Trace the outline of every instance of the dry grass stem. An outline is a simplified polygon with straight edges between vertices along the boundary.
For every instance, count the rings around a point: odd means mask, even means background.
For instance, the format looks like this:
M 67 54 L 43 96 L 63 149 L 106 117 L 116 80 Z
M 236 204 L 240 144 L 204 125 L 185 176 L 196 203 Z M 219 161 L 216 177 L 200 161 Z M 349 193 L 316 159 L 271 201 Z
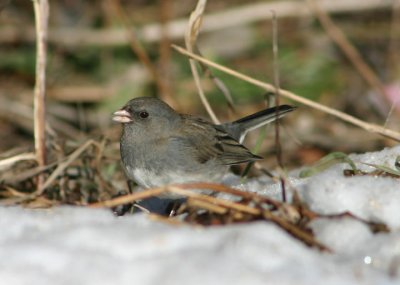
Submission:
M 185 33 L 185 43 L 186 47 L 189 51 L 193 52 L 199 32 L 201 26 L 203 15 L 207 0 L 199 0 L 195 9 L 191 14 L 189 20 L 187 29 Z M 211 107 L 205 95 L 200 82 L 200 77 L 198 71 L 196 67 L 196 62 L 189 58 L 189 62 L 199 96 L 201 101 L 210 117 L 215 124 L 219 124 L 220 123 L 214 112 Z
M 382 83 L 377 75 L 369 65 L 364 61 L 362 57 L 358 51 L 350 42 L 342 31 L 335 24 L 327 12 L 322 9 L 319 4 L 319 1 L 313 0 L 307 0 L 309 4 L 314 11 L 321 24 L 327 33 L 336 44 L 341 50 L 368 84 L 379 93 L 380 93 L 385 100 L 388 100 L 388 96 Z
M 234 105 L 233 98 L 229 90 L 222 80 L 215 76 L 209 68 L 208 66 L 200 62 L 198 62 L 205 76 L 209 77 L 214 83 L 215 85 L 221 92 L 225 98 L 227 102 L 229 108 L 234 112 L 236 112 Z M 202 56 L 202 54 L 199 49 L 198 46 L 195 46 L 196 50 L 196 53 L 201 56 Z
M 310 246 L 314 246 L 320 249 L 321 250 L 331 252 L 331 250 L 327 247 L 318 241 L 313 237 L 311 233 L 305 231 L 285 220 L 274 215 L 269 211 L 263 211 L 263 215 L 266 219 L 271 221 L 283 228 L 290 233 L 304 242 L 308 245 Z
M 167 192 L 167 190 L 164 186 L 159 188 L 155 188 L 144 191 L 126 195 L 118 197 L 113 199 L 95 203 L 89 205 L 89 207 L 94 208 L 103 208 L 105 207 L 110 208 L 115 207 L 121 205 L 127 204 L 144 199 L 155 196 L 158 196 L 163 193 Z
M 140 200 L 159 195 L 166 192 L 179 192 L 178 194 L 189 197 L 192 194 L 188 194 L 190 189 L 207 189 L 212 190 L 216 192 L 226 193 L 237 196 L 247 199 L 250 199 L 258 203 L 261 202 L 268 204 L 276 208 L 278 208 L 282 203 L 274 200 L 265 196 L 261 196 L 255 193 L 247 192 L 228 187 L 224 185 L 220 184 L 208 183 L 189 183 L 185 184 L 181 184 L 171 185 L 167 187 L 162 187 L 149 189 L 144 191 L 126 195 L 118 197 L 113 199 L 92 204 L 89 206 L 96 208 L 106 207 L 110 208 L 125 204 L 131 203 Z
M 396 131 L 382 127 L 378 125 L 366 122 L 345 113 L 313 101 L 295 94 L 289 91 L 282 89 L 279 90 L 281 96 L 316 109 L 334 116 L 342 120 L 364 129 L 370 132 L 379 134 L 397 141 L 400 141 L 400 133 Z M 181 47 L 174 45 L 171 46 L 181 53 L 191 58 L 202 62 L 212 67 L 259 87 L 271 92 L 274 92 L 275 88 L 273 85 L 266 83 L 231 69 L 216 63 L 197 55 L 190 52 Z
M 228 211 L 228 209 L 224 207 L 219 206 L 205 201 L 197 200 L 192 198 L 188 198 L 187 202 L 186 202 L 189 207 L 193 208 L 197 208 L 204 209 L 210 212 L 222 215 L 226 214 Z
M 190 209 L 202 209 L 207 211 L 208 215 L 221 215 L 227 223 L 253 220 L 263 218 L 276 224 L 294 236 L 310 246 L 314 246 L 322 250 L 329 251 L 331 250 L 319 242 L 313 237 L 311 232 L 288 220 L 284 217 L 279 216 L 279 211 L 274 213 L 267 209 L 262 208 L 259 204 L 261 201 L 269 203 L 269 200 L 263 201 L 265 197 L 252 193 L 244 192 L 221 185 L 204 183 L 191 183 L 193 184 L 174 185 L 146 190 L 146 191 L 119 197 L 111 200 L 89 205 L 94 208 L 103 207 L 114 207 L 120 205 L 131 203 L 135 201 L 159 195 L 167 192 L 176 194 L 187 198 L 186 207 Z M 235 202 L 206 195 L 195 192 L 196 189 L 211 189 L 234 194 L 241 194 L 238 196 L 247 196 L 257 207 L 250 206 L 241 202 Z M 276 205 L 282 207 L 291 207 L 293 211 L 297 211 L 297 207 L 276 202 Z M 169 223 L 170 219 L 164 218 L 157 216 L 157 220 Z M 201 218 L 199 215 L 197 218 Z
M 116 206 L 130 203 L 147 198 L 160 195 L 167 192 L 176 194 L 180 195 L 184 197 L 191 197 L 201 201 L 217 205 L 226 207 L 247 213 L 255 215 L 260 215 L 260 210 L 254 208 L 237 203 L 226 200 L 218 199 L 213 197 L 192 192 L 192 191 L 196 189 L 190 188 L 181 188 L 180 185 L 175 186 L 171 185 L 165 187 L 155 188 L 136 193 L 123 196 L 110 200 L 92 204 L 91 203 L 90 207 L 97 208 L 106 207 L 111 208 Z
M 186 183 L 188 184 L 184 184 L 176 185 L 176 186 L 183 189 L 208 189 L 212 190 L 216 192 L 225 193 L 241 197 L 245 199 L 253 200 L 253 201 L 258 203 L 261 202 L 266 203 L 277 208 L 283 203 L 280 202 L 272 199 L 255 193 L 242 191 L 237 189 L 225 186 L 226 185 L 211 183 Z
M 272 11 L 272 35 L 273 49 L 272 47 L 273 53 L 273 73 L 275 92 L 274 92 L 276 104 L 278 107 L 280 104 L 280 76 L 278 56 L 278 25 L 275 11 Z M 279 119 L 276 119 L 274 123 L 275 129 L 275 139 L 276 157 L 278 166 L 283 169 L 282 151 L 282 147 L 280 141 L 280 123 Z M 286 203 L 286 195 L 285 180 L 280 176 L 281 191 L 282 195 L 282 201 Z M 280 118 L 279 117 L 279 109 L 276 109 L 276 118 Z
M 17 174 L 13 174 L 9 175 L 1 176 L 1 178 L 5 183 L 13 185 L 26 180 L 46 171 L 56 166 L 57 162 L 40 167 L 38 166 L 34 168 L 31 168 L 27 170 Z
M 64 170 L 75 160 L 89 147 L 93 145 L 99 148 L 99 144 L 95 141 L 93 140 L 89 140 L 77 149 L 71 154 L 68 157 L 65 161 L 58 164 L 57 167 L 51 174 L 44 183 L 41 188 L 40 188 L 34 193 L 33 194 L 31 198 L 34 197 L 40 196 L 46 189 L 48 187 L 54 182 L 59 175 L 61 175 Z
M 36 38 L 36 79 L 34 91 L 34 127 L 35 149 L 37 160 L 39 166 L 45 166 L 46 162 L 46 150 L 45 105 L 46 83 L 46 70 L 47 48 L 48 21 L 49 11 L 48 0 L 33 0 L 35 18 Z M 39 174 L 37 182 L 37 190 L 42 187 L 44 180 L 43 176 Z
M 24 193 L 17 190 L 9 186 L 4 186 L 5 190 L 6 190 L 4 194 L 2 192 L 2 196 L 5 197 L 24 197 L 28 194 L 26 193 Z
M 187 190 L 189 189 L 180 188 L 177 186 L 168 186 L 167 188 L 169 192 L 177 194 L 188 197 L 194 198 L 201 201 L 206 202 L 220 206 L 226 207 L 230 209 L 239 211 L 253 215 L 258 215 L 261 213 L 260 210 L 255 208 L 238 203 L 227 200 L 225 200 L 206 195 L 201 194 Z
M 22 153 L 5 159 L 0 160 L 0 171 L 3 171 L 12 167 L 15 163 L 26 160 L 36 160 L 37 156 L 33 153 Z

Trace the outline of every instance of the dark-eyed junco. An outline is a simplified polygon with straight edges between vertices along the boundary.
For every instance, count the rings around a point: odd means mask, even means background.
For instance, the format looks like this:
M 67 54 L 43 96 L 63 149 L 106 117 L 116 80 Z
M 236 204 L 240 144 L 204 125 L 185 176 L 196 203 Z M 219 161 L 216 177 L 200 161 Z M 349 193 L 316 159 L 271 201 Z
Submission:
M 159 99 L 151 97 L 143 97 L 130 100 L 124 107 L 113 114 L 113 121 L 123 123 L 123 131 L 120 142 L 120 150 L 124 169 L 128 178 L 133 180 L 139 185 L 145 188 L 155 187 L 175 183 L 204 182 L 221 182 L 223 176 L 231 165 L 258 160 L 263 158 L 253 154 L 241 144 L 247 132 L 276 120 L 276 108 L 279 108 L 279 117 L 293 111 L 294 107 L 286 105 L 266 109 L 233 122 L 216 125 L 202 119 L 193 116 L 180 114 L 175 111 L 168 105 Z

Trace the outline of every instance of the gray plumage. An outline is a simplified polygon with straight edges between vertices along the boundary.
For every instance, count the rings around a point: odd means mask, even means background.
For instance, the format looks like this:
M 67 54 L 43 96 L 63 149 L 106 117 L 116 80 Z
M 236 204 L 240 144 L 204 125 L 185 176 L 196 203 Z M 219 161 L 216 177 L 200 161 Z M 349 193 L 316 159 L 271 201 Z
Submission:
M 179 114 L 161 100 L 150 97 L 143 97 L 130 100 L 122 109 L 114 113 L 113 120 L 124 124 L 120 144 L 121 158 L 124 169 L 128 178 L 133 180 L 143 187 L 148 188 L 174 183 L 203 182 L 221 182 L 223 176 L 230 165 L 258 160 L 263 158 L 253 154 L 240 143 L 248 131 L 252 130 L 275 120 L 276 116 L 276 107 L 270 108 L 230 123 L 215 125 L 202 119 L 188 115 Z M 278 107 L 280 117 L 293 110 L 291 106 L 283 105 Z

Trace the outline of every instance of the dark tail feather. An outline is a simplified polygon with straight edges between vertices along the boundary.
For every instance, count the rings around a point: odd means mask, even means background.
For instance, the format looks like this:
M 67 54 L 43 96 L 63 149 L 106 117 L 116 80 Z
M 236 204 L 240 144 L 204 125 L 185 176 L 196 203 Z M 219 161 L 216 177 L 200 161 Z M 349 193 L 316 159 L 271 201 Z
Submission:
M 288 113 L 296 109 L 297 108 L 292 106 L 286 105 L 279 105 L 281 106 L 273 107 L 269 108 L 245 117 L 233 122 L 224 124 L 222 125 L 225 130 L 233 137 L 239 141 L 242 142 L 247 132 L 255 129 L 265 125 L 274 121 L 278 118 L 282 117 Z M 279 114 L 277 117 L 277 108 Z

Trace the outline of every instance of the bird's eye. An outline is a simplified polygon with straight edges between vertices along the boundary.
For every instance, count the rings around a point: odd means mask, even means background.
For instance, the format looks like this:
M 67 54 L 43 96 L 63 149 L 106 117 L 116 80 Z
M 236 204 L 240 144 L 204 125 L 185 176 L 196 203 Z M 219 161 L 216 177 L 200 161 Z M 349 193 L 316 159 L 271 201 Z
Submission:
M 144 119 L 148 117 L 149 115 L 149 113 L 145 111 L 141 111 L 139 114 L 140 118 L 143 118 Z

